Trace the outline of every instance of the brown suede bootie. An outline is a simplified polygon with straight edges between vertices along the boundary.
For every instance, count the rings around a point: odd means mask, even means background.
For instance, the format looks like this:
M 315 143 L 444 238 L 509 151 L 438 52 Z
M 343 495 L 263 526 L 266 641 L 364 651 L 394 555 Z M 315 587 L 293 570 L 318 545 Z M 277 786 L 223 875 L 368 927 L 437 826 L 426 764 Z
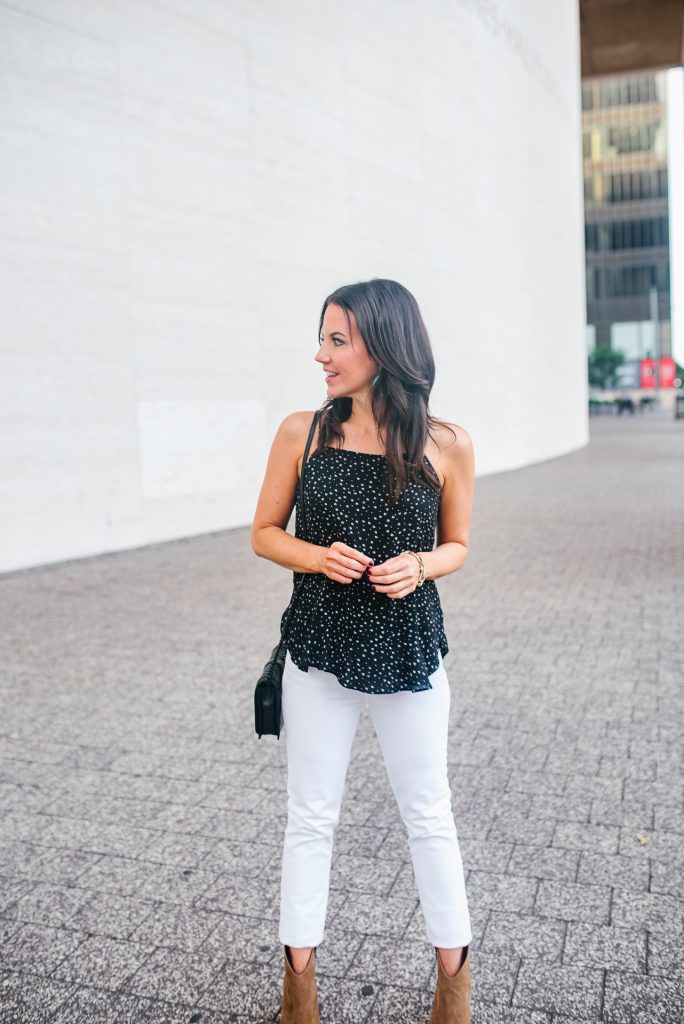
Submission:
M 470 1024 L 471 1018 L 471 989 L 470 952 L 469 944 L 464 947 L 460 968 L 454 976 L 446 975 L 438 949 L 435 947 L 437 958 L 437 979 L 430 1024 Z
M 315 974 L 316 974 L 316 946 L 312 950 L 309 961 L 304 971 L 300 974 L 296 973 L 291 964 L 289 947 L 285 944 L 284 949 L 285 970 L 280 1024 L 320 1024 L 319 1008 Z

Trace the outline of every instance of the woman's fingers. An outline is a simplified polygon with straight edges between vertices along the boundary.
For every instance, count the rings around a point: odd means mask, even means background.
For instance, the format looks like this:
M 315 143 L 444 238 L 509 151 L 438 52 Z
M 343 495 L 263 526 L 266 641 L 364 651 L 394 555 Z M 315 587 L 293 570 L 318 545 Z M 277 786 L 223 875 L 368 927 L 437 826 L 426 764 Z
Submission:
M 359 567 L 358 563 L 341 555 L 333 553 L 329 559 L 329 566 L 327 572 L 333 578 L 342 582 L 350 582 L 355 579 L 358 579 L 365 574 L 365 567 Z
M 363 572 L 374 561 L 368 556 L 361 552 L 347 546 L 345 546 L 345 550 L 341 552 L 342 557 L 346 558 Z
M 378 592 L 392 597 L 405 596 L 413 590 L 418 580 L 418 576 L 414 568 L 412 556 L 403 555 L 380 564 L 378 567 L 369 569 L 368 579 Z
M 359 578 L 365 571 L 365 566 L 360 565 L 357 561 L 340 554 L 333 553 L 332 557 L 333 567 L 336 571 L 344 576 L 349 576 L 355 578 Z
M 413 571 L 413 566 L 403 558 L 391 559 L 374 569 L 373 560 L 363 553 L 342 542 L 334 542 L 328 549 L 325 573 L 336 582 L 348 584 L 363 577 L 368 570 L 368 579 L 376 593 L 395 599 L 405 597 L 415 589 L 417 578 Z
M 371 582 L 378 585 L 383 584 L 383 585 L 397 582 L 407 578 L 407 571 L 406 568 L 387 573 L 381 571 L 373 570 L 369 570 L 369 578 Z
M 356 559 L 349 558 L 344 556 L 340 556 L 340 561 L 342 565 L 362 575 L 366 570 L 366 565 L 360 562 Z
M 405 587 L 402 583 L 400 586 L 395 585 L 389 590 L 381 590 L 376 587 L 376 594 L 382 594 L 383 597 L 390 597 L 395 600 L 399 597 L 406 597 L 414 592 L 415 588 L 413 584 L 409 587 Z
M 390 597 L 397 596 L 399 592 L 404 590 L 408 585 L 406 580 L 403 580 L 398 583 L 392 584 L 385 587 L 374 584 L 372 585 L 376 592 Z
M 366 569 L 372 560 L 361 552 L 341 542 L 336 542 L 331 545 L 330 551 L 331 555 L 338 564 L 338 571 L 345 577 L 359 578 L 365 573 Z
M 350 584 L 355 581 L 353 577 L 346 577 L 337 575 L 332 577 L 334 579 L 338 582 L 345 584 Z

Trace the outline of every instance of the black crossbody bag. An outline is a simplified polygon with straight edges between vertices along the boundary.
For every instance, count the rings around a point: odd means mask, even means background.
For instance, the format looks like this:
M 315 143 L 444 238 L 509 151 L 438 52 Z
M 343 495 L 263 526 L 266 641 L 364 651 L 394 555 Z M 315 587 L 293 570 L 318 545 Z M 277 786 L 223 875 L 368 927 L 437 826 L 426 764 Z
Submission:
M 282 700 L 282 679 L 286 655 L 285 638 L 294 606 L 304 584 L 305 574 L 303 574 L 291 598 L 285 622 L 281 629 L 281 636 L 279 642 L 273 650 L 256 685 L 254 696 L 255 714 L 255 729 L 260 739 L 264 735 L 274 735 L 280 738 L 282 718 L 281 714 Z M 304 480 L 310 447 L 318 418 L 321 410 L 317 409 L 311 425 L 303 457 L 301 474 L 299 482 L 299 509 L 305 533 L 304 486 Z

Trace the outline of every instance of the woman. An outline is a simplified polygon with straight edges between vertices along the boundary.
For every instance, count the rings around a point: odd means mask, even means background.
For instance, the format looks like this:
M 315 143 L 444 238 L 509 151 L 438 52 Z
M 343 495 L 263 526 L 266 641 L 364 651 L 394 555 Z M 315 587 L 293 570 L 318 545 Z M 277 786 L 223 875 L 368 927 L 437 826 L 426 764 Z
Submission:
M 305 577 L 288 626 L 282 686 L 282 721 L 287 743 L 288 811 L 282 862 L 279 940 L 284 944 L 284 975 L 281 1024 L 319 1024 L 315 952 L 324 934 L 334 830 L 337 825 L 351 748 L 362 706 L 367 702 L 407 835 L 428 940 L 435 947 L 438 973 L 431 1024 L 465 1024 L 470 1021 L 470 920 L 447 771 L 447 742 L 451 687 L 442 661 L 448 647 L 435 580 L 461 568 L 467 557 L 474 478 L 473 444 L 465 429 L 434 419 L 427 407 L 436 372 L 429 338 L 414 296 L 394 280 L 376 279 L 338 288 L 323 302 L 316 359 L 325 374 L 327 398 L 319 412 L 306 466 L 303 518 L 296 492 L 313 412 L 294 412 L 284 418 L 274 438 L 252 528 L 253 551 L 293 571 L 295 584 Z M 295 536 L 285 530 L 297 501 Z

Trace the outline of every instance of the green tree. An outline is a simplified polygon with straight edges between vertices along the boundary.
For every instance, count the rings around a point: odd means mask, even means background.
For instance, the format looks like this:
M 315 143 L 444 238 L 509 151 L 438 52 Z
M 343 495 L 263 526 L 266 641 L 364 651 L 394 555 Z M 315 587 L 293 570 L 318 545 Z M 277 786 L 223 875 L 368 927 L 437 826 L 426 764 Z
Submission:
M 625 360 L 624 353 L 619 350 L 614 350 L 606 346 L 601 346 L 594 349 L 588 356 L 588 377 L 590 385 L 604 389 L 611 385 L 616 370 Z

